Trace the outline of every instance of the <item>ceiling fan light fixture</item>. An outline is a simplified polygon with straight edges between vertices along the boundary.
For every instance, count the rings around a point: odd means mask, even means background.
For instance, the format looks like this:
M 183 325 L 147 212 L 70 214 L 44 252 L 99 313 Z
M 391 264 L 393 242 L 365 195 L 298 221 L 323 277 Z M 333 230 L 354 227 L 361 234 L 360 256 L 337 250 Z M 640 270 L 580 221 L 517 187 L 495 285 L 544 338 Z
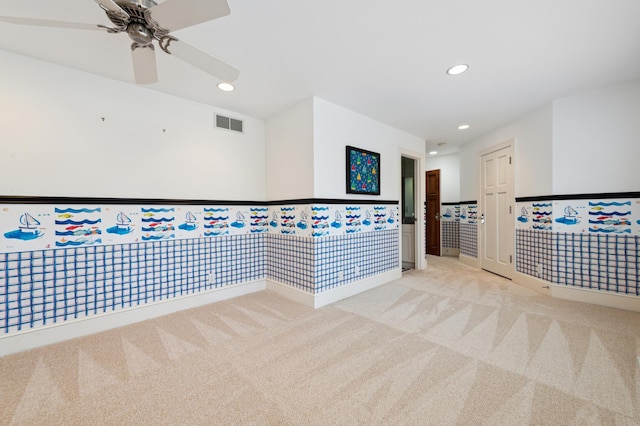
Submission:
M 458 75 L 463 73 L 469 69 L 469 66 L 466 64 L 459 64 L 453 66 L 448 69 L 446 73 L 449 75 Z
M 235 90 L 235 88 L 231 83 L 223 82 L 222 82 L 217 84 L 218 89 L 222 90 L 220 91 L 230 92 Z

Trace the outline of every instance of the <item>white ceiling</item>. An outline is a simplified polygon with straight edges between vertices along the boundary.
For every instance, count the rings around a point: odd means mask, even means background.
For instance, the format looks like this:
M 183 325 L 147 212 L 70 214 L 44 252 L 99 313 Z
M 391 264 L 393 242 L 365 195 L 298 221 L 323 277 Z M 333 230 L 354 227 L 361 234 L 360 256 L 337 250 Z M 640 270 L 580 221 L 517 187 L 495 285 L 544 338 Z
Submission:
M 157 50 L 159 82 L 149 88 L 265 119 L 308 97 L 317 96 L 406 131 L 427 141 L 427 148 L 446 141 L 447 152 L 557 98 L 592 89 L 640 78 L 640 1 L 636 0 L 385 0 L 228 0 L 232 12 L 229 16 L 172 33 L 180 39 L 240 69 L 236 92 L 224 93 L 215 88 L 218 80 Z M 21 26 L 0 22 L 0 48 L 127 82 L 133 82 L 129 38 L 124 34 L 108 34 L 103 32 Z M 0 15 L 80 22 L 110 24 L 105 14 L 93 0 L 22 0 L 0 3 Z M 455 77 L 445 75 L 446 68 L 459 63 L 470 64 L 469 72 Z M 462 122 L 472 125 L 468 131 L 456 130 Z

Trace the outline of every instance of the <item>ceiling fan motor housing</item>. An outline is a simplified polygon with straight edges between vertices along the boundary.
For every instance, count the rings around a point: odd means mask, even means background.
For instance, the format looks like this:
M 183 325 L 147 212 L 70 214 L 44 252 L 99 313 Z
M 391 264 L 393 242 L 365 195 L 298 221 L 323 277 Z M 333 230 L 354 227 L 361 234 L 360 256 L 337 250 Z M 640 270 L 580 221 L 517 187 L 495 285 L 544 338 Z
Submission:
M 150 30 L 142 24 L 136 23 L 134 22 L 129 24 L 127 28 L 127 32 L 130 38 L 137 44 L 141 46 L 145 46 L 151 44 L 153 40 L 153 37 Z

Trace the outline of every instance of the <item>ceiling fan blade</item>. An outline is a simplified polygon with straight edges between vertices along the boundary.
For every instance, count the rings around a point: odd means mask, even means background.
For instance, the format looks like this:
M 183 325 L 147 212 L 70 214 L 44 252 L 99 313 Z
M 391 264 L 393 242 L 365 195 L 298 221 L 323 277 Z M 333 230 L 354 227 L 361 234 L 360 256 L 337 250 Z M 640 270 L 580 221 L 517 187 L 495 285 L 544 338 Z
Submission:
M 135 43 L 132 47 L 132 57 L 136 84 L 151 84 L 158 81 L 156 59 L 153 45 L 143 46 L 136 46 Z
M 59 28 L 90 30 L 104 30 L 98 26 L 98 25 L 51 20 L 12 17 L 0 16 L 0 21 L 20 25 L 37 26 Z
M 127 17 L 129 17 L 129 15 L 117 4 L 112 0 L 96 0 L 94 1 L 103 7 L 103 9 L 119 14 L 122 14 Z
M 218 59 L 211 56 L 183 42 L 176 40 L 172 40 L 166 51 L 176 57 L 191 65 L 204 71 L 225 82 L 230 83 L 236 80 L 239 75 L 239 71 L 235 68 Z
M 148 10 L 152 18 L 163 28 L 172 31 L 188 27 L 222 17 L 230 14 L 230 9 L 226 0 L 167 0 Z

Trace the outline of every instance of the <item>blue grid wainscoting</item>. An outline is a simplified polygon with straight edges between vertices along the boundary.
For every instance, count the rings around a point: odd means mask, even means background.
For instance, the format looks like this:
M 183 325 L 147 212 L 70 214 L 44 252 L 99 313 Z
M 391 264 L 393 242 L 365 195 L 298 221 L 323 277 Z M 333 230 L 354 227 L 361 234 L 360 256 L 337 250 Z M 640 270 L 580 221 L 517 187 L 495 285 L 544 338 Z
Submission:
M 315 241 L 315 293 L 320 293 L 327 290 L 399 268 L 399 229 L 387 230 L 325 238 Z
M 400 268 L 397 203 L 356 205 L 348 204 L 327 205 L 307 202 L 255 207 L 249 205 L 213 206 L 179 204 L 145 207 L 132 202 L 126 205 L 117 200 L 119 206 L 112 204 L 58 208 L 53 203 L 5 204 L 0 213 L 0 335 L 4 335 L 210 291 L 268 279 L 313 295 Z
M 468 257 L 477 259 L 478 255 L 477 224 L 477 219 L 478 205 L 476 201 L 459 202 L 460 209 L 459 218 L 459 244 L 460 254 Z
M 363 279 L 399 268 L 399 233 L 397 229 L 323 237 L 314 239 L 274 234 L 266 234 L 266 258 L 265 262 L 266 278 L 274 281 L 312 294 L 316 294 Z
M 241 235 L 230 237 L 206 238 L 85 247 L 0 254 L 0 327 L 3 333 L 8 333 L 113 311 L 264 278 L 264 239 L 262 235 Z
M 477 226 L 475 223 L 471 224 L 467 223 L 460 223 L 460 254 L 473 258 L 477 258 L 478 256 Z
M 440 226 L 441 236 L 441 242 L 442 254 L 446 255 L 459 252 L 459 225 L 461 213 L 461 209 L 459 203 L 443 203 L 440 208 L 441 216 Z
M 627 295 L 640 296 L 640 199 L 638 193 L 619 193 L 615 194 L 585 194 L 577 196 L 563 196 L 533 197 L 516 199 L 517 220 L 516 225 L 516 271 L 559 285 Z
M 516 232 L 516 271 L 528 275 L 537 277 L 550 282 L 552 278 L 553 240 L 551 232 L 542 232 L 531 230 L 524 230 L 518 229 Z
M 442 221 L 442 248 L 446 250 L 447 249 L 460 249 L 460 226 L 459 222 L 455 221 Z
M 640 296 L 640 237 L 623 235 L 605 235 L 554 233 L 553 240 L 552 282 L 560 284 Z
M 533 230 L 516 230 L 516 270 L 524 274 L 537 277 L 556 284 L 607 291 L 632 295 L 640 295 L 640 237 L 623 235 L 598 235 L 542 232 Z M 542 274 L 538 274 L 538 267 L 541 268 Z
M 269 233 L 265 235 L 265 270 L 266 278 L 276 281 L 309 293 L 314 293 L 314 262 L 315 240 L 305 237 Z

